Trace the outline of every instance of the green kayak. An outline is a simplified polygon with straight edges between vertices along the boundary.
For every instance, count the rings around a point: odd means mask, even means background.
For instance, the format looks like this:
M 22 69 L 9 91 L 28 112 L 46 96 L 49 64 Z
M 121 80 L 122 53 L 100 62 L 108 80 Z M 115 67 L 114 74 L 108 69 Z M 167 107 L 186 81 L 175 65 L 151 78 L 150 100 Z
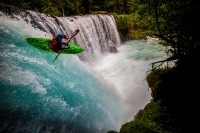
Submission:
M 51 39 L 45 38 L 27 38 L 26 41 L 31 45 L 32 45 L 37 48 L 42 50 L 50 52 L 55 52 L 49 48 L 49 44 L 51 41 Z M 80 53 L 84 51 L 84 48 L 80 46 L 73 44 L 69 42 L 68 45 L 69 43 L 69 48 L 65 49 L 62 50 L 62 54 L 75 54 Z

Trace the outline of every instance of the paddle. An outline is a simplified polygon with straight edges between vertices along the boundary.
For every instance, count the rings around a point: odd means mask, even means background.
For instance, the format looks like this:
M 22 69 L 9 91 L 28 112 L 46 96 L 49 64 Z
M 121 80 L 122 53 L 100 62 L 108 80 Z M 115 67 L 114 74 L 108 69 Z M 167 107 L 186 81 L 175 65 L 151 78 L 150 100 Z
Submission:
M 66 43 L 70 42 L 70 40 L 79 32 L 78 28 L 72 35 Z M 58 57 L 62 51 L 64 49 L 61 49 L 58 54 L 53 61 L 54 62 Z

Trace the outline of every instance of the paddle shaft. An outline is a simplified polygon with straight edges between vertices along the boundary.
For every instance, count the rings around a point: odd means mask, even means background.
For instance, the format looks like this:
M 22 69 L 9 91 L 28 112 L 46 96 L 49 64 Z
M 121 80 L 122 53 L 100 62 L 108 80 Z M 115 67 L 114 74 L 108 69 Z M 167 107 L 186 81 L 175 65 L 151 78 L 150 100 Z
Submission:
M 70 40 L 80 31 L 78 30 L 76 30 L 72 35 L 67 42 L 67 43 L 71 41 Z M 62 49 L 61 49 L 58 54 L 53 61 L 54 62 L 58 57 L 62 51 Z

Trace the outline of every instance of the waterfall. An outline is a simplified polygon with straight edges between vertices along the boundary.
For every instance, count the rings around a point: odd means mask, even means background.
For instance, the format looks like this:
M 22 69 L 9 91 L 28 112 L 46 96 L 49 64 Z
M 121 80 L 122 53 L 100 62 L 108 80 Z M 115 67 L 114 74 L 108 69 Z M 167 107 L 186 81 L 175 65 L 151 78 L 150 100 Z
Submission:
M 32 24 L 32 26 L 41 30 L 47 33 L 50 37 L 60 33 L 66 34 L 70 36 L 76 29 L 80 29 L 80 33 L 70 41 L 85 48 L 84 52 L 80 54 L 78 54 L 79 58 L 83 60 L 89 61 L 93 59 L 98 58 L 99 55 L 106 53 L 112 52 L 112 46 L 117 47 L 120 45 L 120 41 L 119 34 L 117 30 L 115 21 L 113 16 L 111 15 L 104 15 L 100 14 L 94 15 L 76 16 L 64 17 L 52 17 L 48 15 L 41 13 L 31 11 L 27 11 L 20 15 L 26 22 Z
M 118 99 L 118 95 L 110 84 L 83 62 L 90 61 L 98 56 L 109 52 L 109 45 L 119 46 L 120 42 L 114 19 L 112 15 L 93 15 L 81 16 L 59 17 L 51 17 L 41 13 L 30 11 L 26 11 L 18 15 L 14 14 L 10 15 L 6 15 L 0 11 L 0 102 L 0 132 L 19 132 L 42 133 L 51 132 L 64 133 L 68 132 L 73 133 L 91 133 L 98 132 L 104 133 L 109 130 L 119 128 L 119 112 L 116 112 L 121 103 Z M 55 63 L 52 62 L 57 53 L 51 53 L 37 49 L 26 42 L 26 38 L 33 37 L 52 38 L 52 36 L 58 33 L 66 33 L 70 36 L 77 28 L 81 31 L 72 39 L 72 43 L 83 46 L 86 50 L 79 54 L 75 54 L 71 55 L 61 54 Z
M 119 130 L 122 124 L 132 119 L 134 115 L 148 103 L 151 97 L 145 79 L 145 71 L 152 66 L 148 65 L 153 61 L 159 60 L 165 57 L 159 45 L 152 45 L 143 40 L 133 41 L 127 41 L 124 45 L 120 45 L 120 41 L 116 26 L 115 21 L 112 15 L 92 15 L 80 16 L 58 17 L 52 17 L 41 13 L 29 11 L 18 14 L 6 15 L 0 11 L 0 115 L 0 132 L 12 132 L 19 133 L 23 132 L 36 133 L 45 133 L 49 132 L 64 133 L 104 133 L 109 130 Z M 55 63 L 52 62 L 57 53 L 52 53 L 37 49 L 26 42 L 26 38 L 33 37 L 52 38 L 52 36 L 58 33 L 67 33 L 69 36 L 77 29 L 81 30 L 71 41 L 76 44 L 84 47 L 85 51 L 79 54 L 61 54 Z M 112 53 L 110 46 L 117 47 L 118 53 Z

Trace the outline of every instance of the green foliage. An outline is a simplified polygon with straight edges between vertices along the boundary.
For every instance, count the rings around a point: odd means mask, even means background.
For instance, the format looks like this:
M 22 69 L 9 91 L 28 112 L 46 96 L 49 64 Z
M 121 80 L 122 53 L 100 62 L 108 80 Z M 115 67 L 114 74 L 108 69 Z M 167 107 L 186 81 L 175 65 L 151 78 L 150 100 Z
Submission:
M 122 40 L 124 40 L 123 38 L 127 38 L 128 38 L 129 30 L 134 27 L 133 20 L 132 16 L 130 15 L 121 14 L 121 15 L 114 14 L 115 20 L 117 24 L 118 31 L 120 32 L 120 35 L 122 38 Z
M 20 9 L 13 5 L 6 4 L 4 3 L 0 3 L 0 8 L 1 10 L 6 12 L 9 13 L 16 12 L 20 12 Z
M 126 123 L 123 125 L 122 126 L 120 130 L 120 133 L 157 133 L 159 132 L 155 130 L 156 128 L 156 124 L 151 122 L 152 121 L 147 121 L 136 119 L 136 120 Z
M 150 27 L 154 27 L 156 26 L 152 24 L 153 22 L 153 18 L 149 17 L 148 15 L 144 16 L 144 17 L 137 12 L 127 15 L 128 14 L 118 14 L 114 13 L 113 15 L 114 15 L 118 30 L 120 34 L 121 39 L 122 41 L 130 39 L 144 39 L 147 35 L 151 36 L 155 34 L 154 33 L 152 30 L 148 30 L 152 28 Z
M 66 15 L 82 14 L 86 14 L 90 12 L 101 11 L 105 11 L 105 10 L 111 13 L 126 14 L 130 14 L 134 12 L 138 9 L 139 5 L 139 0 L 100 0 L 102 1 L 94 0 L 57 0 L 59 1 L 51 0 L 24 0 L 26 1 L 18 0 L 14 0 L 16 1 L 10 0 L 3 0 L 3 2 L 2 3 L 13 6 L 19 10 L 27 10 L 27 9 L 31 10 L 35 10 L 41 12 L 47 13 L 49 14 L 63 16 L 63 14 Z M 15 10 L 9 10 L 12 11 L 17 11 Z M 57 12 L 62 12 L 60 13 Z
M 120 130 L 120 133 L 167 133 L 178 132 L 176 128 L 170 128 L 173 127 L 173 120 L 169 113 L 167 112 L 166 107 L 162 105 L 160 101 L 154 102 L 152 101 L 146 105 L 144 109 L 139 111 L 136 115 L 134 119 L 134 120 L 131 121 L 126 123 L 123 125 L 122 126 Z
M 171 80 L 170 75 L 170 73 L 174 70 L 173 69 L 168 69 L 170 68 L 166 69 L 154 69 L 147 75 L 146 79 L 148 83 L 149 87 L 151 87 L 152 92 L 151 94 L 155 102 L 156 101 L 162 101 L 162 102 L 166 101 L 167 96 L 168 94 L 169 88 L 166 88 L 165 81 L 167 81 Z
M 199 77 L 199 70 L 195 68 L 195 73 L 192 72 L 195 67 L 193 67 L 191 59 L 186 62 L 184 61 L 187 64 L 179 68 L 180 67 L 178 67 L 162 69 L 154 69 L 149 75 L 148 73 L 147 79 L 148 85 L 151 87 L 153 100 L 155 102 L 160 102 L 160 104 L 161 110 L 159 110 L 156 114 L 156 115 L 160 116 L 153 120 L 158 124 L 160 124 L 160 126 L 163 129 L 175 132 L 182 132 L 187 130 L 194 126 L 185 125 L 185 121 L 190 121 L 194 119 L 190 116 L 186 116 L 183 114 L 191 113 L 195 110 L 192 108 L 186 108 L 184 102 L 186 101 L 189 103 L 195 102 L 195 96 L 197 92 L 195 90 L 195 85 L 196 87 L 198 82 L 197 77 Z M 194 91 L 190 91 L 191 88 Z M 153 110 L 157 110 L 155 107 Z M 197 66 L 199 67 L 198 63 Z
M 52 16 L 61 16 L 62 14 L 62 12 L 60 12 L 56 4 L 50 1 L 51 0 L 47 1 L 44 0 L 43 2 L 43 6 L 42 11 L 44 13 L 50 14 Z

